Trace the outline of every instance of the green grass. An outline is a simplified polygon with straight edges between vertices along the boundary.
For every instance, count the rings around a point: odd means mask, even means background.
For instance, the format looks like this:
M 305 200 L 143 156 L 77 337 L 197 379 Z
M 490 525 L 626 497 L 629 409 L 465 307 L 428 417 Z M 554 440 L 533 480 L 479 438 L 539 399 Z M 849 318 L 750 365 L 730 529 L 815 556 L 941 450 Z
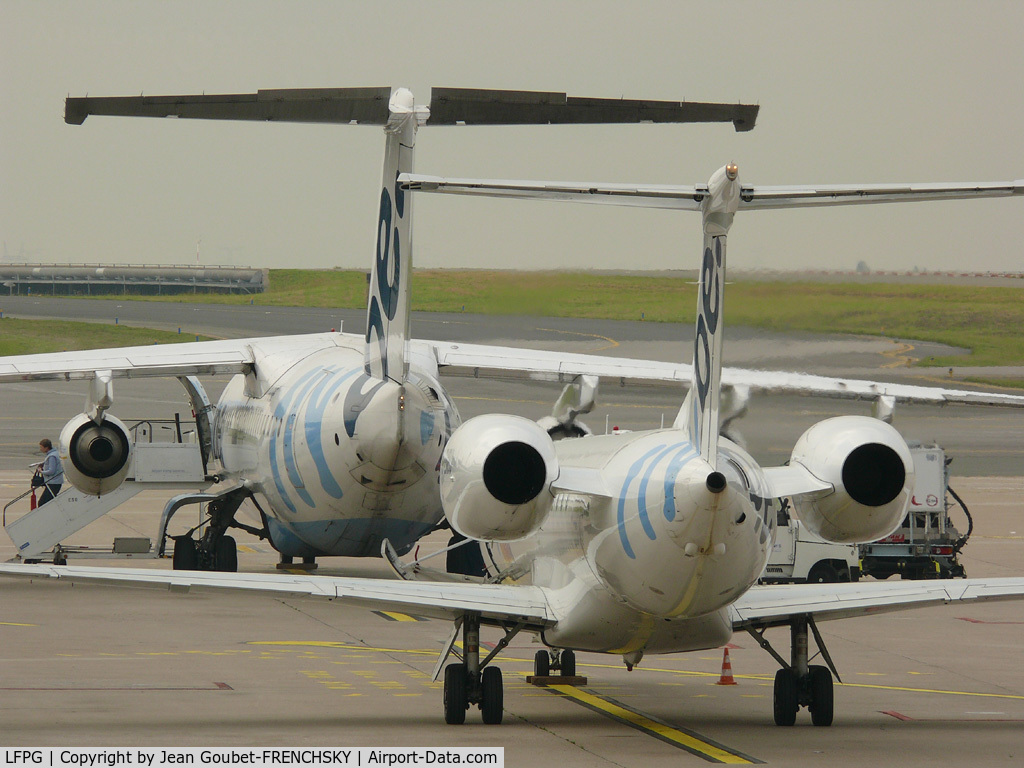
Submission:
M 731 282 L 726 290 L 725 317 L 727 323 L 771 330 L 853 334 L 936 342 L 972 350 L 969 355 L 924 359 L 922 365 L 955 366 L 1024 365 L 1024 288 L 949 285 L 765 282 Z M 414 279 L 413 310 L 436 312 L 561 316 L 691 323 L 694 319 L 697 287 L 688 278 L 587 273 L 466 270 L 417 270 Z M 365 306 L 366 273 L 361 271 L 321 270 L 271 270 L 269 292 L 256 295 L 187 294 L 176 297 L 135 297 L 168 301 L 353 308 Z
M 1006 388 L 1024 389 L 1024 380 L 1015 379 L 984 377 L 965 377 L 966 381 L 974 383 Z
M 196 335 L 191 335 L 119 325 L 49 320 L 22 320 L 7 317 L 0 319 L 0 356 L 58 352 L 73 350 L 174 343 L 194 341 Z M 203 335 L 199 340 L 208 340 Z

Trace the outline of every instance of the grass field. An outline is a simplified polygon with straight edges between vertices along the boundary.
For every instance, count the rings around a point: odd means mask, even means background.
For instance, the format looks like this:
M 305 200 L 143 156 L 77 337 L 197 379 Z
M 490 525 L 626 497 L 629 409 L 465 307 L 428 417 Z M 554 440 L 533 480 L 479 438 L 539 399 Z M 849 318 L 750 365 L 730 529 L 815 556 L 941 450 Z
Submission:
M 195 341 L 195 335 L 180 335 L 176 333 L 120 325 L 48 320 L 23 320 L 3 317 L 0 321 L 0 356 L 57 352 L 70 350 L 174 343 Z M 207 338 L 200 336 L 200 341 Z
M 1024 366 L 1024 288 L 999 288 L 951 285 L 786 283 L 780 282 L 731 282 L 725 294 L 726 323 L 772 330 L 854 334 L 943 343 L 972 350 L 968 356 L 930 357 L 919 362 L 926 366 Z M 692 280 L 667 276 L 611 274 L 588 272 L 533 272 L 426 269 L 416 271 L 413 308 L 421 311 L 643 319 L 648 322 L 693 323 L 697 289 Z M 270 271 L 270 291 L 254 296 L 227 296 L 220 294 L 187 294 L 177 297 L 111 297 L 121 301 L 133 298 L 150 300 L 287 306 L 366 307 L 367 280 L 365 271 L 274 269 Z M 105 346 L 115 342 L 86 339 L 88 346 Z M 153 343 L 145 340 L 118 343 Z M 47 331 L 40 338 L 53 338 Z
M 1024 288 L 945 285 L 767 282 L 731 282 L 726 292 L 725 313 L 727 323 L 774 330 L 853 334 L 938 342 L 972 350 L 970 356 L 922 359 L 921 365 L 1024 365 Z M 562 316 L 692 323 L 696 305 L 696 286 L 686 278 L 597 274 L 593 273 L 421 270 L 416 272 L 412 308 L 422 311 Z M 359 271 L 271 270 L 270 291 L 256 296 L 192 295 L 162 299 L 195 302 L 328 307 L 365 307 L 366 273 Z

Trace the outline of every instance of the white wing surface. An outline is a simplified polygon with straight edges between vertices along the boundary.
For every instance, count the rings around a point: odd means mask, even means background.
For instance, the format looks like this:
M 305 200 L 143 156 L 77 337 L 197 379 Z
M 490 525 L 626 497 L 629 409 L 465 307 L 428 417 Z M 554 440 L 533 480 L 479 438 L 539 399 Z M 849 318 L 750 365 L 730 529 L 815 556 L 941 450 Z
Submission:
M 375 609 L 407 611 L 435 618 L 452 620 L 466 612 L 479 612 L 484 620 L 524 622 L 527 628 L 538 630 L 553 626 L 558 618 L 548 599 L 548 590 L 534 586 L 411 581 L 284 574 L 210 572 L 14 564 L 0 564 L 0 575 L 24 578 L 54 578 L 85 583 L 163 588 L 176 592 L 245 591 L 273 596 L 333 600 Z M 811 615 L 817 621 L 847 618 L 955 602 L 1024 599 L 1024 577 L 902 582 L 861 582 L 849 584 L 755 586 L 730 607 L 730 616 L 735 630 L 788 624 L 794 616 Z
M 36 380 L 63 380 L 92 379 L 96 371 L 110 371 L 113 378 L 125 378 L 243 373 L 248 371 L 255 358 L 255 347 L 266 353 L 288 352 L 297 357 L 325 348 L 341 345 L 342 335 L 334 333 L 299 335 L 128 347 L 1 357 L 0 362 L 0 383 Z
M 439 193 L 527 199 L 536 199 L 637 207 L 698 211 L 709 192 L 706 184 L 691 186 L 483 179 L 447 178 L 404 173 L 399 179 L 405 189 Z M 763 186 L 742 187 L 738 210 L 758 210 L 783 208 L 1001 197 L 1024 194 L 1024 179 L 1008 182 L 831 185 Z
M 1007 578 L 885 582 L 870 582 L 768 586 L 755 586 L 734 603 L 730 610 L 733 627 L 737 630 L 785 625 L 795 616 L 810 615 L 817 621 L 847 618 L 947 603 L 1024 599 L 1024 577 Z
M 236 573 L 14 564 L 0 564 L 0 574 L 23 578 L 53 578 L 85 583 L 164 588 L 174 592 L 243 591 L 275 596 L 333 600 L 376 609 L 406 611 L 433 618 L 453 620 L 467 612 L 478 612 L 485 621 L 524 622 L 528 628 L 540 630 L 555 624 L 555 617 L 546 597 L 545 590 L 539 587 L 465 583 L 404 581 L 271 573 Z
M 324 348 L 361 346 L 363 337 L 339 332 L 102 349 L 4 357 L 0 358 L 0 383 L 39 380 L 88 380 L 98 371 L 110 371 L 113 378 L 163 377 L 247 373 L 255 361 L 257 350 L 265 359 L 281 353 L 294 360 Z M 420 340 L 408 342 L 451 374 L 488 375 L 519 373 L 540 379 L 569 378 L 584 374 L 625 382 L 661 382 L 688 385 L 692 377 L 691 364 L 582 354 L 576 354 L 487 345 Z M 798 373 L 731 368 L 723 368 L 722 384 L 766 392 L 783 392 L 870 401 L 886 396 L 898 402 L 941 404 L 954 403 L 1024 408 L 1024 396 L 850 379 L 841 379 Z
M 540 379 L 555 379 L 587 374 L 625 382 L 664 382 L 689 386 L 692 368 L 691 364 L 580 354 L 570 354 L 497 346 L 416 340 L 410 344 L 424 346 L 445 373 L 476 375 L 486 372 L 491 375 L 512 372 L 525 374 Z M 988 405 L 1024 408 L 1024 396 L 852 379 L 835 378 L 799 373 L 732 368 L 722 368 L 722 385 L 734 387 L 746 387 L 753 391 L 805 394 L 835 398 L 872 401 L 885 397 L 903 403 Z

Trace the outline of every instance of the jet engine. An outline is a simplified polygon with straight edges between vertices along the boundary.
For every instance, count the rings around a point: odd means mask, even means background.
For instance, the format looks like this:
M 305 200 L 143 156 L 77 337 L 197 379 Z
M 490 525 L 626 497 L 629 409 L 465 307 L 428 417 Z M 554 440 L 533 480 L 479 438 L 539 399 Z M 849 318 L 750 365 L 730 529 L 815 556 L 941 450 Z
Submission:
M 797 442 L 792 452 L 791 463 L 801 465 L 820 480 L 832 485 L 834 489 L 793 496 L 793 502 L 800 519 L 812 532 L 829 541 L 844 543 L 872 541 L 888 536 L 902 522 L 913 491 L 914 467 L 910 451 L 900 434 L 891 426 L 877 419 L 860 416 L 842 416 L 819 422 L 806 431 Z
M 440 489 L 443 509 L 453 529 L 471 539 L 509 541 L 524 538 L 539 527 L 548 513 L 552 499 L 549 488 L 559 472 L 553 443 L 546 431 L 534 421 L 511 415 L 491 414 L 473 418 L 456 429 L 445 447 L 441 462 Z
M 62 430 L 60 437 L 60 455 L 66 477 L 75 487 L 84 493 L 97 496 L 108 493 L 120 486 L 127 475 L 131 453 L 131 440 L 125 425 L 113 416 L 105 415 L 99 425 L 83 412 L 69 421 Z

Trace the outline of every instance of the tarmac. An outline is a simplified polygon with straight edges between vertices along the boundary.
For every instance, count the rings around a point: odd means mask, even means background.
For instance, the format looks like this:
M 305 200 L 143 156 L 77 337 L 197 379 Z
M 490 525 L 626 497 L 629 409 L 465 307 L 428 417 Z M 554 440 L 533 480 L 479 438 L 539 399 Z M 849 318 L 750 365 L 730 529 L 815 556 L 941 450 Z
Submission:
M 450 626 L 413 615 L 385 614 L 318 601 L 241 595 L 182 595 L 164 591 L 3 579 L 0 588 L 0 746 L 503 746 L 506 765 L 627 766 L 698 765 L 712 758 L 790 766 L 851 765 L 1018 765 L 1024 755 L 1024 601 L 939 607 L 826 623 L 819 626 L 844 683 L 836 686 L 836 722 L 831 728 L 814 728 L 803 711 L 793 729 L 772 725 L 770 684 L 777 665 L 748 635 L 736 635 L 728 649 L 737 686 L 719 686 L 723 652 L 648 657 L 630 673 L 617 657 L 579 653 L 578 670 L 589 679 L 584 687 L 537 688 L 524 681 L 539 645 L 520 635 L 497 659 L 505 677 L 505 723 L 486 727 L 474 710 L 463 727 L 443 724 L 440 685 L 429 676 Z M 940 442 L 954 459 L 952 484 L 971 508 L 976 529 L 961 558 L 970 577 L 1022 575 L 1024 566 L 1024 419 L 1019 412 L 990 409 L 899 408 L 895 424 L 907 437 Z M 639 323 L 610 325 L 532 318 L 500 319 L 455 317 L 415 321 L 414 335 L 448 338 L 641 356 L 644 349 L 688 344 L 672 338 L 673 327 Z M 0 422 L 0 503 L 26 490 L 33 447 L 44 434 L 55 436 L 64 422 L 82 408 L 82 386 L 38 383 L 6 386 Z M 832 413 L 867 411 L 864 404 L 786 397 L 756 399 L 740 427 L 754 455 L 767 464 L 783 460 L 803 428 Z M 802 370 L 825 373 L 832 366 L 889 372 L 886 342 L 823 337 L 769 338 L 738 330 L 734 346 L 789 345 L 775 360 L 780 368 L 797 359 Z M 560 388 L 551 382 L 446 379 L 464 417 L 499 409 L 536 418 L 548 412 Z M 681 396 L 667 387 L 635 392 L 606 387 L 589 424 L 598 432 L 608 423 L 639 430 L 673 419 Z M 149 491 L 80 532 L 72 543 L 108 549 L 114 536 L 153 536 L 164 499 Z M 115 414 L 126 420 L 188 414 L 177 382 L 115 382 Z M 147 311 L 166 306 L 195 314 L 194 332 L 258 336 L 262 328 L 229 320 L 230 312 L 128 302 Z M 240 568 L 272 571 L 277 559 L 268 544 L 240 535 Z M 318 573 L 389 576 L 378 560 L 323 559 Z M 265 322 L 283 332 L 325 329 L 326 314 L 302 319 L 272 310 Z M 767 636 L 785 656 L 788 632 L 779 628 Z M 131 559 L 127 565 L 168 569 L 168 560 Z M 14 555 L 11 543 L 0 536 L 0 560 Z M 484 642 L 496 643 L 498 633 L 485 631 Z M 440 542 L 426 541 L 421 555 Z

